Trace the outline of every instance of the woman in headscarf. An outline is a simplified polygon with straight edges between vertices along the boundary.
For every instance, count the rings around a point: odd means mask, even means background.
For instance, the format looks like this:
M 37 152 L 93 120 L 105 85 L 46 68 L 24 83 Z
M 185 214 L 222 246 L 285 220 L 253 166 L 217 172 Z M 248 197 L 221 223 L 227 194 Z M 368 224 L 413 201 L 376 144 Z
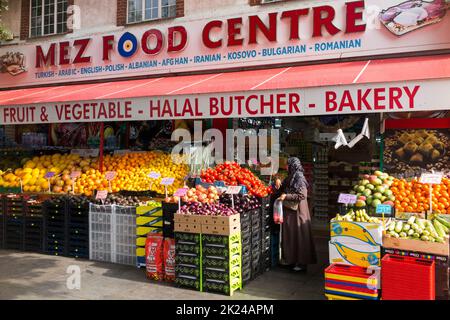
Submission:
M 306 271 L 307 265 L 317 263 L 316 254 L 311 228 L 311 221 L 307 199 L 307 192 L 308 184 L 304 175 L 304 170 L 299 159 L 295 157 L 288 158 L 288 175 L 281 184 L 279 180 L 275 183 L 278 188 L 279 199 L 283 201 L 283 209 L 284 221 L 282 225 L 282 255 L 285 263 L 294 267 L 294 271 Z

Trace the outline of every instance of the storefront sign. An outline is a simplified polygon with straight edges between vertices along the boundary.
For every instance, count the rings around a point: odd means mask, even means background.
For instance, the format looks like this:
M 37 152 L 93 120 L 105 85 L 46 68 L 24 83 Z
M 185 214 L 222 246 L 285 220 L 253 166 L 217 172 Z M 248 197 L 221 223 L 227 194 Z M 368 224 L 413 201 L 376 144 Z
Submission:
M 450 20 L 446 15 L 446 2 L 437 0 L 433 2 L 393 0 L 337 1 L 315 1 L 311 6 L 302 1 L 285 2 L 276 12 L 274 6 L 262 6 L 255 15 L 253 7 L 248 10 L 252 13 L 178 23 L 176 19 L 173 24 L 127 26 L 126 30 L 112 33 L 95 34 L 88 37 L 55 41 L 50 37 L 46 43 L 17 46 L 1 46 L 0 51 L 0 69 L 3 73 L 0 78 L 0 87 L 9 87 L 137 76 L 279 64 L 305 61 L 335 59 L 445 49 L 450 48 Z
M 443 174 L 442 173 L 438 174 L 428 173 L 423 173 L 420 178 L 420 183 L 427 184 L 441 184 L 443 176 Z
M 378 84 L 357 84 L 346 86 L 332 86 L 292 89 L 238 92 L 232 93 L 143 97 L 124 99 L 98 100 L 61 103 L 47 103 L 32 105 L 4 106 L 0 108 L 0 125 L 13 124 L 87 122 L 114 121 L 127 121 L 182 119 L 265 117 L 284 116 L 307 116 L 376 113 L 387 112 L 409 112 L 439 110 L 447 110 L 450 105 L 450 96 L 448 92 L 450 78 L 432 80 L 397 82 Z
M 352 204 L 356 203 L 357 199 L 357 197 L 356 195 L 348 194 L 339 194 L 338 203 L 345 204 Z

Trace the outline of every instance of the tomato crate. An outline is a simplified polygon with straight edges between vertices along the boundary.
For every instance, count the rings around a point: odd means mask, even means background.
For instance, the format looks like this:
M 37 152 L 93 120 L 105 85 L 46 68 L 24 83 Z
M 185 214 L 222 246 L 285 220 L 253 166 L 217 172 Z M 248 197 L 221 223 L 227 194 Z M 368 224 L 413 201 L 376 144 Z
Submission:
M 184 233 L 175 232 L 175 240 L 178 241 L 182 241 L 186 243 L 196 244 L 200 244 L 202 239 L 200 234 Z
M 203 271 L 203 279 L 206 280 L 215 280 L 230 281 L 233 279 L 238 278 L 242 278 L 241 270 L 241 266 L 236 266 L 228 270 L 217 268 L 204 268 Z
M 199 278 L 192 276 L 180 276 L 175 278 L 175 284 L 180 287 L 193 289 L 198 291 L 202 291 L 202 282 L 200 276 Z
M 192 253 L 198 255 L 200 255 L 202 249 L 200 244 L 196 244 L 184 243 L 181 241 L 177 241 L 176 244 L 176 252 L 177 254 L 182 253 Z
M 202 259 L 200 255 L 193 254 L 177 253 L 175 256 L 175 264 L 178 265 L 190 265 L 194 266 L 201 267 L 202 263 Z
M 197 278 L 200 278 L 202 271 L 200 267 L 199 266 L 184 264 L 177 264 L 175 268 L 175 273 L 177 278 L 178 277 L 185 275 L 186 276 L 193 276 Z
M 213 245 L 217 244 L 222 245 L 230 245 L 240 243 L 240 233 L 236 233 L 234 234 L 229 236 L 215 235 L 202 235 L 202 241 L 203 245 Z
M 435 261 L 431 260 L 417 258 L 406 256 L 400 256 L 388 254 L 382 258 L 381 265 L 381 291 L 383 300 L 435 300 Z
M 221 293 L 227 295 L 232 296 L 236 290 L 242 289 L 242 278 L 238 277 L 240 278 L 236 278 L 229 280 L 231 281 L 213 280 L 214 279 L 203 280 L 203 291 L 208 292 L 212 292 Z

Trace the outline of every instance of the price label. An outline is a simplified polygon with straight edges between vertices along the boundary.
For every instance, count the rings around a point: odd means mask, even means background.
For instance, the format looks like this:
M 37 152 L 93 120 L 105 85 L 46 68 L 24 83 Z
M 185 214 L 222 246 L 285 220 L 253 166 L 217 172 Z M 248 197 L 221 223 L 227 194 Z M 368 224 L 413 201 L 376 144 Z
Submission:
M 49 171 L 51 172 L 47 172 L 44 177 L 44 178 L 49 179 L 55 176 L 55 172 Z
M 71 154 L 76 154 L 82 157 L 98 157 L 99 153 L 99 149 L 72 149 L 71 152 Z
M 441 184 L 443 176 L 443 174 L 437 173 L 436 174 L 432 173 L 423 173 L 420 178 L 420 183 L 427 184 Z
M 116 176 L 117 172 L 113 171 L 109 171 L 107 172 L 106 172 L 105 176 L 106 180 L 110 181 L 114 179 Z
M 131 152 L 130 151 L 129 149 L 124 149 L 122 150 L 114 150 L 114 155 L 123 155 Z
M 380 214 L 391 215 L 392 213 L 392 207 L 391 205 L 383 204 L 379 204 L 381 205 L 377 205 L 376 210 L 376 214 Z
M 159 173 L 155 172 L 151 172 L 148 174 L 148 178 L 149 177 L 153 179 L 157 179 L 162 175 Z
M 176 190 L 174 194 L 174 196 L 180 197 L 184 197 L 187 193 L 187 191 L 190 189 L 188 188 L 181 188 L 177 190 Z
M 73 171 L 72 173 L 71 171 L 70 178 L 72 179 L 76 179 L 81 176 L 81 171 Z
M 229 186 L 226 191 L 226 194 L 239 194 L 240 190 L 241 192 L 242 186 Z
M 344 193 L 340 194 L 338 199 L 338 203 L 345 204 L 352 204 L 356 203 L 357 199 L 357 197 L 356 195 L 348 194 L 342 194 Z
M 101 200 L 105 200 L 107 198 L 108 192 L 107 190 L 100 190 L 98 191 L 97 191 L 96 195 L 96 199 Z
M 172 185 L 174 183 L 175 179 L 176 178 L 168 177 L 167 178 L 163 178 L 161 181 L 161 185 L 166 185 L 164 186 Z

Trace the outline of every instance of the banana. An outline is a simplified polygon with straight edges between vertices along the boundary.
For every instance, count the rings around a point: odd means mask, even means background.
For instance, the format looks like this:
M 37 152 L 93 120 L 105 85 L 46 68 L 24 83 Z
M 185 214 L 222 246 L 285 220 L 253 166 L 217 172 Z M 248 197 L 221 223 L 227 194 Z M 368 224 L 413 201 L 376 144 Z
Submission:
M 358 239 L 368 244 L 375 246 L 379 245 L 374 239 L 370 233 L 364 228 L 356 223 L 345 221 L 341 221 L 338 223 L 331 223 L 331 237 L 340 236 L 350 237 Z
M 353 265 L 364 267 L 374 266 L 378 266 L 380 261 L 380 252 L 363 252 L 352 249 L 340 243 L 336 242 L 332 242 L 336 249 L 343 258 L 348 262 Z

